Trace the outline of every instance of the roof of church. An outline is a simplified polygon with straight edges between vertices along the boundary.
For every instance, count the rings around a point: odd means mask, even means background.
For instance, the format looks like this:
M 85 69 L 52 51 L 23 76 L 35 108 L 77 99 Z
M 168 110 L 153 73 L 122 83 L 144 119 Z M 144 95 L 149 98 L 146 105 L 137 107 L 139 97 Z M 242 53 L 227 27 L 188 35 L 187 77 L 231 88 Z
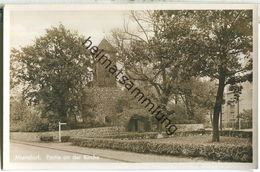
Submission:
M 116 49 L 105 39 L 103 39 L 100 43 L 98 47 L 100 48 L 98 49 L 104 49 L 105 51 L 116 52 Z

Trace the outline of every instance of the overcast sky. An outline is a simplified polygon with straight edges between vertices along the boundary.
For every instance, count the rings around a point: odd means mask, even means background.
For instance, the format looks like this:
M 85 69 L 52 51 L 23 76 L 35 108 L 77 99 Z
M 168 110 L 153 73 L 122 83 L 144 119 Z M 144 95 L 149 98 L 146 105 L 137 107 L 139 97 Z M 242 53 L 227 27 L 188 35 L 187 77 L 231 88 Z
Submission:
M 124 19 L 129 20 L 128 11 L 118 11 L 112 10 L 110 11 L 12 11 L 10 14 L 10 29 L 11 33 L 10 42 L 11 47 L 20 48 L 18 47 L 32 44 L 34 39 L 40 35 L 44 34 L 46 28 L 50 28 L 52 26 L 58 26 L 61 22 L 66 28 L 77 31 L 86 37 L 91 36 L 94 44 L 98 44 L 112 29 L 117 28 L 122 28 L 124 23 Z

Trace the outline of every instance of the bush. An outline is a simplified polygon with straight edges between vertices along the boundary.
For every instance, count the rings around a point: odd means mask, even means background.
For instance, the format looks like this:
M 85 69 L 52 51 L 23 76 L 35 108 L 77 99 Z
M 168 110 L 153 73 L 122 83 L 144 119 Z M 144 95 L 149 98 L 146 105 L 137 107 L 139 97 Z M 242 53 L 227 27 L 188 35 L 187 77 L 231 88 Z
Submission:
M 228 145 L 206 144 L 191 144 L 169 143 L 159 143 L 154 141 L 144 140 L 130 140 L 108 139 L 76 139 L 71 142 L 75 145 L 85 147 L 98 148 L 102 148 L 120 150 L 135 152 L 140 153 L 153 153 L 158 154 L 178 156 L 195 157 L 203 157 L 212 160 L 234 161 L 239 162 L 252 162 L 252 145 L 243 145 L 239 146 L 235 145 Z
M 32 115 L 32 116 L 27 118 L 25 122 L 24 120 L 24 130 L 30 132 L 48 131 L 48 125 L 47 120 L 44 119 L 38 116 L 36 116 Z
M 142 133 L 130 132 L 127 132 L 123 133 L 116 135 L 103 137 L 106 138 L 121 139 L 133 140 L 134 139 L 153 139 L 157 138 L 158 132 L 148 132 Z
M 124 139 L 126 140 L 143 139 L 156 139 L 158 134 L 158 132 L 145 132 L 141 133 L 135 132 L 122 132 L 115 135 L 109 135 L 102 138 Z M 162 133 L 164 138 L 181 137 L 185 137 L 196 136 L 201 135 L 199 136 L 206 135 L 211 135 L 213 131 L 202 129 L 199 130 L 195 131 L 184 131 L 180 132 L 178 131 L 176 132 L 172 135 L 167 135 L 166 133 Z M 252 132 L 248 131 L 234 131 L 224 130 L 219 134 L 222 136 L 234 137 L 241 138 L 252 138 Z
M 252 131 L 239 131 L 233 130 L 235 131 L 231 130 L 225 130 L 219 133 L 221 134 L 219 135 L 232 137 L 247 138 L 252 138 Z
M 48 142 L 52 142 L 53 140 L 53 136 L 41 136 L 40 139 L 41 141 Z
M 23 100 L 13 100 L 12 98 L 11 102 L 10 113 L 10 131 L 27 132 L 33 132 L 44 131 L 48 131 L 48 123 L 46 119 L 41 118 L 41 116 L 39 110 L 35 107 L 31 107 L 27 106 Z
M 61 142 L 68 142 L 70 140 L 70 136 L 61 136 Z
M 21 132 L 33 132 L 48 131 L 48 125 L 47 120 L 44 119 L 39 116 L 37 116 L 39 115 L 34 113 L 30 113 L 25 116 L 23 120 L 15 122 L 11 122 L 10 130 L 12 131 Z

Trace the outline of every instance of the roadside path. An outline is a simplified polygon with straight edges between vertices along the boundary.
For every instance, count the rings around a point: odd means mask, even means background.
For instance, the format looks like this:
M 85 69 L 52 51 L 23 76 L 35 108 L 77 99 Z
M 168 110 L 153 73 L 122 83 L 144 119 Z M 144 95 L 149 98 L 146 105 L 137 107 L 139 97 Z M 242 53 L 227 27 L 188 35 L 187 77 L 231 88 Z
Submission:
M 150 154 L 146 154 L 130 152 L 105 149 L 88 148 L 71 145 L 71 143 L 64 143 L 54 142 L 50 143 L 34 142 L 28 142 L 15 140 L 11 140 L 11 161 L 17 161 L 17 155 L 31 155 L 40 156 L 41 161 L 62 162 L 60 161 L 73 162 L 132 162 L 190 162 L 206 162 L 207 160 L 200 158 L 194 158 L 180 157 L 160 155 Z

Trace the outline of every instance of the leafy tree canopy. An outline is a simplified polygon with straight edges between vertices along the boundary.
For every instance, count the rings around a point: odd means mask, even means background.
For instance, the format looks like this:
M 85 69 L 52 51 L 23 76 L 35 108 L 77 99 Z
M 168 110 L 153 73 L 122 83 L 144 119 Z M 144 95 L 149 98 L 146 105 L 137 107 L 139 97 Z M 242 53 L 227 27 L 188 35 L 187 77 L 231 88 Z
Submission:
M 44 104 L 42 116 L 48 116 L 48 114 L 54 114 L 57 116 L 57 120 L 67 121 L 69 117 L 74 117 L 76 121 L 76 116 L 80 114 L 83 108 L 84 96 L 83 88 L 90 81 L 91 73 L 91 66 L 90 57 L 88 53 L 82 45 L 84 41 L 84 37 L 75 32 L 68 30 L 61 24 L 57 27 L 53 27 L 50 29 L 46 29 L 46 33 L 42 36 L 36 38 L 33 44 L 29 46 L 23 47 L 20 50 L 12 49 L 12 57 L 19 60 L 22 67 L 18 72 L 18 77 L 23 83 L 25 87 L 23 92 L 24 98 L 29 104 Z

